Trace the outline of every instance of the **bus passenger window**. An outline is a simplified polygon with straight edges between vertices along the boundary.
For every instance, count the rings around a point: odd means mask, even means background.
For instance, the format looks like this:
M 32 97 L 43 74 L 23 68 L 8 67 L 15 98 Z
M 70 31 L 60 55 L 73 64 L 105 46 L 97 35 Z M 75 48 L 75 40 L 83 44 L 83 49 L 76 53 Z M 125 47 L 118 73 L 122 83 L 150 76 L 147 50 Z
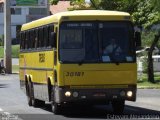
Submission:
M 21 32 L 20 37 L 20 49 L 24 49 L 24 34 L 25 33 Z
M 29 49 L 30 45 L 29 47 L 30 43 L 30 35 L 28 30 L 26 33 L 26 47 L 24 48 Z
M 27 44 L 28 38 L 28 34 L 27 33 L 29 32 L 25 32 L 25 48 L 26 50 L 28 45 Z
M 47 43 L 49 38 L 48 37 L 48 27 L 45 27 L 44 30 L 44 46 L 47 47 L 48 46 Z
M 47 35 L 46 33 L 47 40 L 46 38 L 46 47 L 49 47 L 49 38 L 50 34 L 49 36 L 50 32 L 49 34 L 50 29 L 49 31 L 50 27 L 48 26 L 47 25 L 46 31 Z
M 52 25 L 50 26 L 49 27 L 49 47 L 54 47 L 52 46 L 52 42 L 53 40 L 51 38 L 51 33 L 54 32 L 54 28 L 53 30 L 54 26 Z
M 41 46 L 41 31 L 42 30 L 38 29 L 38 46 L 36 47 L 40 48 Z
M 41 46 L 39 47 L 44 47 L 44 32 L 42 27 L 40 30 L 40 36 Z
M 28 31 L 28 39 L 27 43 L 28 45 L 28 49 L 32 48 L 31 47 L 31 31 Z
M 32 30 L 31 33 L 31 48 L 33 49 L 34 48 L 35 40 L 35 34 L 36 36 L 35 30 Z
M 24 31 L 23 36 L 23 49 L 25 49 L 25 38 L 26 40 L 25 36 L 26 38 L 26 33 Z
M 38 48 L 38 29 L 36 29 L 35 32 L 36 33 L 35 36 L 35 43 L 34 41 L 35 44 L 34 45 L 35 49 Z

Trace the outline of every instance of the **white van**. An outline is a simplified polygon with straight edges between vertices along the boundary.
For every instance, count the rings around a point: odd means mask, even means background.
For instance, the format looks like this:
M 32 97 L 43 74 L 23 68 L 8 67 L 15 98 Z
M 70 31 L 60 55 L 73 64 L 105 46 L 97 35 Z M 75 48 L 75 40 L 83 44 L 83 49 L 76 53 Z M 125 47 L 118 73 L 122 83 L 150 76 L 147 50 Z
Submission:
M 153 60 L 153 64 L 154 72 L 160 72 L 160 55 L 154 55 L 152 56 Z M 143 70 L 143 61 L 145 57 L 143 56 L 139 58 L 137 58 L 137 70 L 138 72 L 142 72 Z
M 153 67 L 155 72 L 160 72 L 160 55 L 154 55 L 153 57 L 152 55 L 153 61 Z

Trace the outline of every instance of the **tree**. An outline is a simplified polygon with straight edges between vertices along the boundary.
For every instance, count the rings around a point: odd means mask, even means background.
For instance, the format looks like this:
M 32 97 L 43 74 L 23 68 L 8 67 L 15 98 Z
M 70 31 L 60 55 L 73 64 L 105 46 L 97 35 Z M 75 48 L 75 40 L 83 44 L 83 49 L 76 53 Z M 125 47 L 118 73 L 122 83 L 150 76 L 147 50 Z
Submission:
M 156 35 L 155 36 L 154 40 L 148 52 L 148 71 L 147 69 L 148 73 L 148 81 L 153 82 L 151 83 L 155 83 L 154 77 L 153 66 L 153 60 L 152 56 L 153 52 L 154 49 L 156 44 L 157 44 L 160 37 L 160 33 Z
M 154 7 L 154 9 L 160 12 L 160 1 L 158 0 L 152 0 L 152 3 Z
M 154 77 L 153 66 L 153 62 L 152 55 L 155 45 L 157 45 L 158 41 L 160 38 L 160 31 L 159 29 L 157 35 L 155 35 L 155 38 L 148 52 L 148 81 L 153 82 L 151 83 L 155 83 Z M 158 0 L 152 0 L 152 2 L 150 1 L 152 5 L 153 6 L 154 6 L 153 10 L 159 13 L 160 11 L 160 1 Z M 160 16 L 160 14 L 157 15 Z
M 53 5 L 54 4 L 55 5 L 60 1 L 58 0 L 49 0 L 50 4 Z
M 137 10 L 132 14 L 133 18 L 135 24 L 143 26 L 143 27 L 148 29 L 154 24 L 158 23 L 160 19 L 160 13 L 154 9 L 154 4 L 152 4 L 152 0 L 143 0 L 140 2 L 139 3 L 137 7 Z

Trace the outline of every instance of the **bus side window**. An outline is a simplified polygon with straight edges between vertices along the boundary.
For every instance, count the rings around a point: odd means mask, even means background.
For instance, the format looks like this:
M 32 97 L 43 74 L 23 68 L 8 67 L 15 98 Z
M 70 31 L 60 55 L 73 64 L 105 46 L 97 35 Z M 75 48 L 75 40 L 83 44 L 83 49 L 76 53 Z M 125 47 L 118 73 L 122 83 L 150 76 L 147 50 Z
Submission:
M 32 30 L 28 31 L 28 39 L 27 43 L 28 45 L 28 49 L 32 48 L 31 47 L 31 39 L 32 39 L 31 35 L 31 31 Z
M 36 34 L 35 30 L 32 30 L 32 33 L 31 37 L 32 35 L 32 40 L 31 45 L 32 43 L 32 49 L 36 48 L 35 47 L 35 40 Z
M 25 41 L 24 45 L 25 43 L 24 49 L 27 49 L 27 43 L 28 39 L 27 41 L 28 37 L 28 33 L 27 35 L 28 32 L 26 30 L 25 35 Z
M 34 30 L 31 30 L 30 34 L 30 38 L 31 42 L 30 43 L 30 48 L 33 49 L 34 48 L 34 44 L 35 36 Z
M 23 35 L 23 49 L 25 49 L 26 36 L 26 32 L 24 32 Z
M 39 27 L 38 30 L 38 43 L 37 48 L 40 48 L 41 46 L 41 31 Z
M 49 27 L 49 46 L 52 47 L 53 47 L 52 42 L 53 44 L 52 40 L 53 42 L 51 35 L 52 32 L 54 32 L 54 27 L 55 26 L 51 25 Z
M 49 44 L 49 36 L 50 32 L 49 34 L 50 28 L 48 25 L 46 28 L 47 35 L 46 33 L 46 39 L 47 37 L 46 42 L 46 47 L 47 47 L 51 46 Z
M 44 46 L 47 47 L 48 34 L 48 27 L 47 26 L 43 28 L 44 34 Z
M 38 47 L 38 29 L 35 29 L 35 41 L 34 48 L 37 49 Z
M 24 33 L 22 31 L 20 34 L 20 49 L 24 49 Z
M 30 34 L 29 36 L 29 31 L 27 31 L 26 34 L 26 38 L 25 45 L 25 49 L 29 49 L 29 42 L 30 42 L 29 38 Z
M 40 28 L 40 40 L 41 46 L 39 47 L 44 47 L 44 34 L 43 36 L 44 30 L 43 32 L 43 28 L 44 27 Z

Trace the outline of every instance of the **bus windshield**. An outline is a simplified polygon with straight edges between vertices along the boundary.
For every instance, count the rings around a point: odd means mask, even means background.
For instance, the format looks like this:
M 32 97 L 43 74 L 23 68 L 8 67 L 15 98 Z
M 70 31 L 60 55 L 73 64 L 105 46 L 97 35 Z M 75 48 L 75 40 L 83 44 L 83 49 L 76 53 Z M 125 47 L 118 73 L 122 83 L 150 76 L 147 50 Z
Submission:
M 59 47 L 60 57 L 60 61 L 65 63 L 66 62 L 76 63 L 81 62 L 85 63 L 98 62 L 103 62 L 101 63 L 107 62 L 111 63 L 116 62 L 120 63 L 129 62 L 135 62 L 135 57 L 133 35 L 133 30 L 132 26 L 130 22 L 65 22 L 60 25 L 60 43 Z

